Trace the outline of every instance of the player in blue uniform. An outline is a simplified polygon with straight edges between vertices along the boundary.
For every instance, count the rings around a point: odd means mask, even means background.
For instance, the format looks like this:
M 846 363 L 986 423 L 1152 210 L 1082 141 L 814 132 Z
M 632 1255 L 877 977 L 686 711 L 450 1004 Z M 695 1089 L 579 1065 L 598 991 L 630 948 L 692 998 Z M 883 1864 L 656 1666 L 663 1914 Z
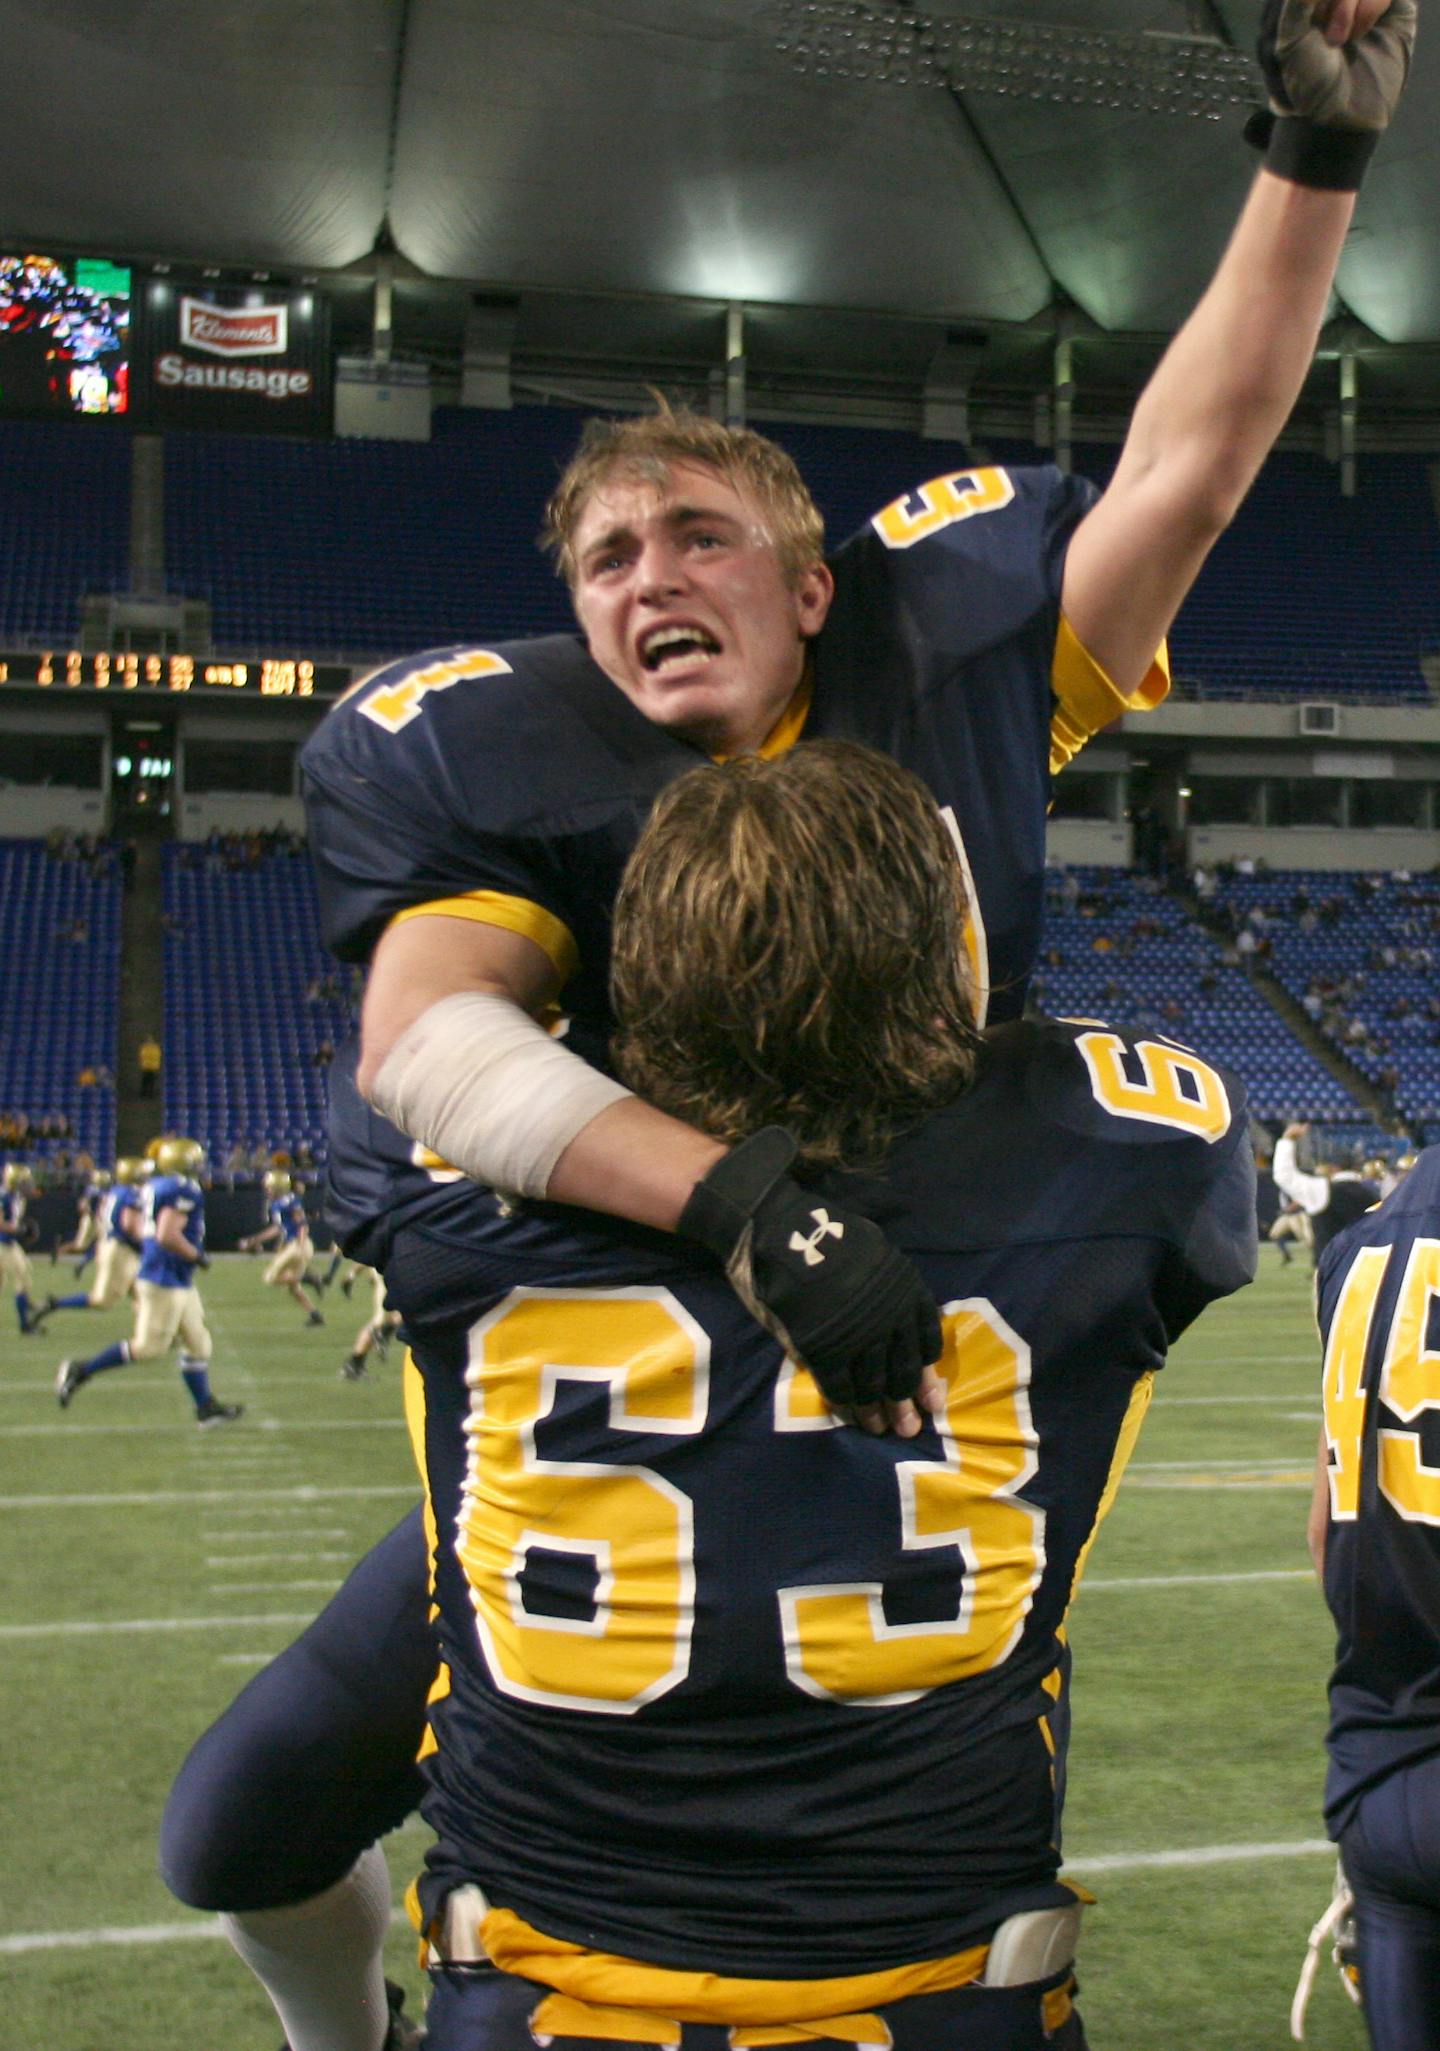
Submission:
M 32 1169 L 24 1162 L 8 1162 L 0 1176 L 0 1285 L 13 1297 L 20 1334 L 25 1337 L 36 1329 L 36 1307 L 32 1299 L 33 1272 L 26 1246 L 26 1212 L 34 1181 Z
M 620 1066 L 653 1101 L 734 1143 L 763 1128 L 773 1171 L 805 1150 L 807 1258 L 821 1266 L 838 1241 L 837 1211 L 876 1204 L 944 1308 L 943 1401 L 915 1439 L 840 1430 L 810 1376 L 747 1314 L 715 1264 L 676 1238 L 538 1205 L 507 1222 L 490 1193 L 411 1170 L 386 1269 L 423 1382 L 422 1448 L 447 1686 L 434 1702 L 426 1816 L 438 1834 L 420 1890 L 420 1919 L 445 1959 L 490 1958 L 501 1974 L 438 1971 L 431 2051 L 517 2051 L 550 2034 L 645 2040 L 680 2020 L 847 2036 L 824 2019 L 878 2014 L 893 2045 L 1080 2046 L 1070 1998 L 1075 1896 L 1057 1881 L 1068 1718 L 1067 1610 L 1171 1342 L 1208 1301 L 1247 1282 L 1255 1265 L 1254 1178 L 1241 1085 L 1167 1039 L 1131 1040 L 1091 1022 L 1014 1022 L 977 1044 L 959 952 L 966 902 L 953 849 L 922 784 L 862 748 L 826 744 L 695 773 L 656 803 L 616 909 Z
M 324 1318 L 304 1289 L 304 1279 L 312 1251 L 309 1222 L 304 1205 L 288 1173 L 272 1169 L 262 1178 L 269 1222 L 259 1231 L 240 1240 L 240 1251 L 253 1252 L 272 1245 L 276 1250 L 262 1277 L 267 1286 L 284 1287 L 306 1314 L 307 1326 L 323 1326 Z
M 1360 1994 L 1375 2051 L 1419 2051 L 1440 2041 L 1440 1480 L 1426 1417 L 1436 1402 L 1434 1306 L 1440 1291 L 1440 1148 L 1429 1148 L 1392 1195 L 1331 1241 L 1318 1261 L 1317 1306 L 1324 1349 L 1324 1416 L 1309 1536 L 1339 1638 L 1331 1682 L 1325 1817 L 1355 1899 Z
M 1172 614 L 1285 419 L 1309 362 L 1364 154 L 1398 94 L 1405 11 L 1364 1 L 1343 32 L 1368 44 L 1320 52 L 1314 70 L 1336 64 L 1324 126 L 1309 118 L 1318 31 L 1271 61 L 1292 102 L 1215 281 L 1143 396 L 1112 483 L 1100 500 L 1051 472 L 967 472 L 933 480 L 882 516 L 831 569 L 818 562 L 819 526 L 796 478 L 752 439 L 660 428 L 594 445 L 559 496 L 553 530 L 573 580 L 583 639 L 439 653 L 391 668 L 362 687 L 306 747 L 305 776 L 328 938 L 344 959 L 370 959 L 361 1083 L 415 1138 L 478 1179 L 674 1226 L 723 1149 L 563 1060 L 568 1048 L 597 1056 L 604 1031 L 609 892 L 655 792 L 706 753 L 782 748 L 799 733 L 853 735 L 887 744 L 928 778 L 969 857 L 979 921 L 972 945 L 998 1017 L 1017 1002 L 1036 936 L 1050 739 L 1062 761 L 1088 732 L 1162 688 L 1155 652 Z M 398 1750 L 386 1767 L 353 1708 L 385 1699 L 384 1730 L 403 1729 L 397 1698 L 408 1687 L 418 1716 L 421 1669 L 372 1653 L 360 1599 L 375 1599 L 379 1574 L 359 1578 L 306 1636 L 196 1749 L 167 1810 L 166 1874 L 185 1900 L 256 1913 L 272 1953 L 289 1903 L 297 1951 L 325 1926 L 308 1895 L 323 1882 L 346 1914 L 344 1831 L 324 1820 L 356 1812 L 324 1789 L 365 1774 L 378 1820 L 404 1803 L 411 1767 Z M 784 1320 L 831 1387 L 911 1391 L 932 1330 L 918 1294 L 857 1219 L 847 1241 L 862 1259 L 784 1278 L 810 1296 Z M 233 1828 L 242 1785 L 303 1787 L 314 1801 L 262 1803 L 276 1824 L 264 1845 Z M 563 1046 L 532 1030 L 528 1016 L 560 992 L 573 1024 Z M 327 1728 L 322 1774 L 297 1768 L 287 1733 Z M 387 1121 L 342 1098 L 347 1064 L 336 1060 L 333 1115 L 383 1134 Z M 398 1530 L 386 1544 L 387 1572 L 409 1560 L 418 1605 L 420 1566 Z M 783 1229 L 758 1265 L 782 1266 Z M 376 2051 L 359 2022 L 347 2046 Z
M 78 1390 L 98 1374 L 141 1360 L 158 1358 L 179 1342 L 181 1377 L 190 1393 L 199 1427 L 240 1417 L 244 1406 L 223 1404 L 211 1392 L 208 1365 L 212 1344 L 194 1275 L 204 1263 L 204 1195 L 196 1177 L 203 1162 L 203 1149 L 193 1139 L 174 1137 L 160 1141 L 156 1151 L 156 1174 L 143 1185 L 141 1200 L 141 1250 L 135 1285 L 137 1304 L 134 1333 L 130 1340 L 117 1342 L 86 1360 L 62 1360 L 56 1374 L 56 1395 L 62 1409 L 68 1408 Z
M 98 1213 L 99 1251 L 95 1278 L 91 1288 L 58 1297 L 51 1293 L 33 1321 L 37 1329 L 55 1310 L 111 1308 L 131 1294 L 139 1267 L 143 1228 L 141 1188 L 153 1172 L 154 1163 L 142 1157 L 123 1157 L 116 1162 L 113 1179 L 101 1194 Z
M 111 1186 L 112 1178 L 109 1172 L 97 1169 L 91 1176 L 78 1200 L 76 1229 L 70 1240 L 56 1245 L 51 1256 L 53 1265 L 62 1257 L 78 1255 L 74 1271 L 77 1277 L 83 1273 L 102 1238 L 101 1212 L 105 1196 Z

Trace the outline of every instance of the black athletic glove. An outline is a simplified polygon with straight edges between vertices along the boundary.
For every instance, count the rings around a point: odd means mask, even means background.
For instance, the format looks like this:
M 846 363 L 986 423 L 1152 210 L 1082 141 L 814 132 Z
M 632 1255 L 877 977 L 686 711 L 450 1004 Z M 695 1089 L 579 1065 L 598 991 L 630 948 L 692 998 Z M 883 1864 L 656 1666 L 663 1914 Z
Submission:
M 192 1266 L 196 1269 L 209 1269 L 211 1265 L 209 1253 L 202 1249 L 197 1256 Z
M 810 1369 L 827 1401 L 840 1407 L 915 1398 L 924 1368 L 940 1358 L 943 1339 L 937 1306 L 916 1271 L 870 1219 L 802 1187 L 788 1172 L 798 1152 L 796 1141 L 781 1127 L 766 1127 L 733 1149 L 697 1184 L 679 1221 L 679 1230 L 718 1256 L 732 1285 L 753 1316 Z
M 1246 126 L 1246 139 L 1265 152 L 1267 169 L 1293 182 L 1322 189 L 1356 191 L 1380 135 L 1394 114 L 1407 76 L 1416 30 L 1417 0 L 1394 0 L 1368 33 L 1346 45 L 1330 45 L 1306 0 L 1266 0 L 1257 51 L 1270 96 L 1270 108 L 1253 113 Z

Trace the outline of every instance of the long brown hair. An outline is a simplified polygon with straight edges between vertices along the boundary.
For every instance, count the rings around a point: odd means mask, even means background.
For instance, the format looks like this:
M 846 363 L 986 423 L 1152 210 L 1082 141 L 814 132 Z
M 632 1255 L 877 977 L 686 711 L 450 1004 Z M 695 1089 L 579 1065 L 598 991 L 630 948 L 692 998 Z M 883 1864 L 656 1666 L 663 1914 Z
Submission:
M 979 1044 L 964 938 L 967 903 L 961 866 L 932 797 L 918 779 L 886 757 L 856 743 L 817 740 L 770 761 L 751 756 L 694 769 L 661 794 L 626 869 L 616 906 L 611 988 L 620 1025 L 613 1049 L 622 1078 L 652 1103 L 730 1142 L 772 1122 L 789 1126 L 810 1165 L 874 1166 L 897 1132 L 966 1088 Z

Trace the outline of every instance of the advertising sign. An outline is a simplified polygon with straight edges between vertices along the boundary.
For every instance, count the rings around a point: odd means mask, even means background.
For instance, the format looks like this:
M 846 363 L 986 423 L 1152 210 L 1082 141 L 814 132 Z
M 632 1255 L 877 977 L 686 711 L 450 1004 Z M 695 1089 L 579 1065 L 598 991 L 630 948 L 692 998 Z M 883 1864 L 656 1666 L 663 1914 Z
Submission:
M 158 428 L 213 428 L 300 433 L 328 433 L 331 423 L 331 387 L 327 308 L 312 290 L 224 286 L 155 277 L 146 284 L 134 375 L 136 407 L 146 425 Z

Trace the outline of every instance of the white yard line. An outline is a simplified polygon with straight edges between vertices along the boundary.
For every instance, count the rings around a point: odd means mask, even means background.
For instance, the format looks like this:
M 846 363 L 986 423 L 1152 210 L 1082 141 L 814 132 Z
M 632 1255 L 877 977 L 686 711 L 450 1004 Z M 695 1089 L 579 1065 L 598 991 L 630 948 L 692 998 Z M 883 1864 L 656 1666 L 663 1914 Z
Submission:
M 0 1642 L 54 1638 L 173 1632 L 192 1630 L 256 1628 L 270 1625 L 292 1627 L 313 1622 L 314 1610 L 304 1612 L 179 1618 L 56 1622 L 28 1625 L 0 1625 Z
M 274 1530 L 263 1529 L 232 1531 L 221 1529 L 206 1530 L 204 1540 L 207 1544 L 252 1543 L 269 1540 L 291 1542 L 309 1539 L 345 1539 L 352 1536 L 348 1527 L 296 1527 L 292 1525 Z M 209 1564 L 221 1564 L 218 1560 Z
M 1193 1474 L 1174 1474 L 1162 1477 L 1140 1475 L 1127 1480 L 1126 1487 L 1134 1491 L 1226 1491 L 1277 1488 L 1293 1490 L 1312 1488 L 1314 1469 L 1295 1467 L 1283 1470 L 1261 1470 L 1252 1468 L 1240 1473 L 1220 1474 L 1210 1467 Z
M 72 1422 L 67 1420 L 52 1423 L 0 1426 L 0 1439 L 63 1436 L 73 1438 L 92 1436 L 152 1436 L 167 1426 L 154 1423 Z M 331 1433 L 355 1430 L 402 1430 L 406 1427 L 402 1416 L 371 1418 L 315 1420 L 246 1419 L 244 1430 L 261 1430 L 267 1433 Z M 255 1455 L 244 1453 L 243 1440 L 227 1442 L 224 1458 L 234 1460 Z M 212 1457 L 221 1457 L 218 1445 Z
M 1169 1851 L 1129 1852 L 1066 1859 L 1065 1872 L 1099 1873 L 1170 1869 L 1201 1868 L 1224 1864 L 1325 1855 L 1335 1858 L 1337 1848 L 1328 1839 L 1310 1839 L 1301 1841 L 1262 1842 L 1187 1848 Z
M 211 1592 L 223 1594 L 245 1592 L 318 1591 L 322 1590 L 334 1593 L 339 1584 L 334 1576 L 327 1579 L 308 1579 L 270 1580 L 221 1584 L 211 1582 Z
M 217 1569 L 292 1564 L 344 1563 L 352 1561 L 356 1556 L 350 1551 L 312 1551 L 271 1554 L 253 1553 L 231 1556 L 207 1556 L 204 1563 L 208 1568 Z
M 1252 1458 L 1245 1459 L 1208 1459 L 1132 1462 L 1126 1470 L 1129 1474 L 1153 1472 L 1223 1472 L 1232 1470 L 1249 1473 L 1288 1472 L 1294 1468 L 1294 1458 L 1269 1460 Z
M 1067 1859 L 1065 1872 L 1092 1874 L 1169 1869 L 1205 1868 L 1217 1865 L 1327 1855 L 1333 1857 L 1335 1848 L 1328 1840 L 1307 1840 L 1193 1847 L 1169 1851 L 1125 1852 Z M 106 1926 L 83 1930 L 0 1935 L 0 1955 L 16 1956 L 106 1945 L 135 1947 L 191 1939 L 219 1939 L 222 1935 L 217 1920 L 190 1920 L 170 1923 L 133 1926 Z M 392 1909 L 392 1924 L 409 1923 L 402 1907 Z
M 1320 1406 L 1317 1392 L 1309 1389 L 1282 1394 L 1245 1393 L 1228 1396 L 1218 1395 L 1196 1396 L 1157 1396 L 1152 1406 L 1152 1413 L 1164 1409 L 1183 1407 L 1205 1407 L 1228 1408 L 1237 1405 L 1260 1405 L 1267 1406 L 1314 1401 L 1317 1414 Z
M 256 1616 L 201 1616 L 163 1619 L 89 1620 L 0 1626 L 0 1642 L 5 1640 L 246 1627 L 250 1625 L 304 1623 L 311 1620 L 311 1613 Z M 1129 1591 L 1189 1586 L 1243 1585 L 1259 1582 L 1312 1581 L 1310 1569 L 1300 1568 L 1225 1573 L 1163 1575 L 1085 1579 L 1081 1591 Z M 338 1585 L 333 1579 L 212 1584 L 213 1592 L 226 1593 L 333 1589 Z M 292 1558 L 305 1562 L 325 1557 L 348 1559 L 348 1555 L 281 1555 L 278 1559 Z M 215 1565 L 239 1565 L 239 1561 L 211 1562 Z M 278 1556 L 262 1556 L 260 1563 L 267 1564 Z
M 236 1502 L 249 1505 L 259 1497 L 304 1502 L 344 1498 L 417 1497 L 418 1483 L 384 1485 L 347 1485 L 325 1486 L 306 1485 L 283 1489 L 253 1490 L 231 1490 L 227 1489 L 68 1494 L 0 1495 L 0 1509 L 43 1509 L 94 1507 L 112 1508 Z
M 1316 1576 L 1310 1567 L 1280 1570 L 1259 1570 L 1223 1573 L 1202 1573 L 1085 1579 L 1080 1583 L 1082 1593 L 1094 1590 L 1139 1590 L 1155 1588 L 1242 1585 L 1264 1582 L 1302 1581 L 1313 1584 Z

